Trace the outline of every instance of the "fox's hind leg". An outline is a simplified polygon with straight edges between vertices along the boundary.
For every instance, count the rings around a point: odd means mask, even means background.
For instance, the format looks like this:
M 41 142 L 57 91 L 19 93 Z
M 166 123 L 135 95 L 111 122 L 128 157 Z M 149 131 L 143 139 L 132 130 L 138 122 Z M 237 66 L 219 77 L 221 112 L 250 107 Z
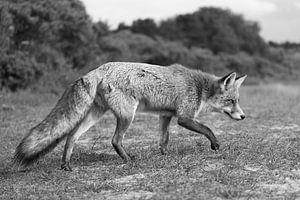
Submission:
M 160 115 L 159 118 L 160 139 L 159 142 L 159 148 L 162 154 L 165 155 L 167 152 L 167 147 L 169 139 L 169 130 L 168 130 L 172 117 L 173 116 L 166 116 Z
M 136 100 L 118 92 L 114 93 L 116 94 L 111 95 L 108 101 L 108 103 L 115 116 L 117 119 L 117 124 L 116 129 L 114 135 L 112 139 L 112 144 L 115 150 L 125 163 L 131 160 L 130 157 L 123 148 L 122 141 L 126 132 L 130 125 L 133 120 L 138 104 Z
M 112 144 L 115 150 L 125 163 L 131 160 L 129 156 L 124 149 L 122 143 L 123 138 L 126 132 L 132 121 L 133 117 L 129 116 L 124 117 L 124 116 L 120 117 L 117 117 L 117 126 L 114 135 L 112 139 Z
M 62 159 L 62 163 L 61 168 L 62 169 L 66 171 L 72 171 L 72 170 L 69 163 L 70 163 L 70 159 L 74 146 L 75 143 L 82 134 L 86 132 L 89 128 L 99 121 L 100 117 L 105 113 L 105 110 L 102 110 L 97 107 L 98 106 L 93 105 L 87 115 L 77 127 L 68 135 Z

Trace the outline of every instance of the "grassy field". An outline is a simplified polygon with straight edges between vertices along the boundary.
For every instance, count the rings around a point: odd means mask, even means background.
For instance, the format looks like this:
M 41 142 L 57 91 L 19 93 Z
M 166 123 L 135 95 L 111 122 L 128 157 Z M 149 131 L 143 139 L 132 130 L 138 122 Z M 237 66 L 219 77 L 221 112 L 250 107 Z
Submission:
M 200 116 L 198 120 L 203 122 L 214 131 L 221 144 L 221 149 L 217 152 L 212 151 L 208 140 L 203 136 L 186 130 L 176 125 L 175 119 L 172 121 L 168 155 L 163 156 L 158 149 L 158 117 L 154 115 L 138 114 L 135 119 L 124 140 L 125 149 L 136 159 L 130 164 L 123 164 L 113 149 L 110 143 L 115 126 L 115 120 L 111 113 L 104 116 L 100 123 L 95 126 L 82 136 L 75 147 L 72 159 L 73 172 L 67 172 L 60 170 L 60 163 L 63 147 L 63 143 L 42 159 L 28 171 L 20 172 L 12 168 L 11 160 L 16 146 L 27 131 L 45 117 L 56 101 L 58 97 L 48 94 L 35 94 L 27 92 L 0 94 L 0 199 L 295 199 L 300 198 L 300 87 L 277 84 L 273 85 L 253 86 L 241 87 L 241 105 L 247 116 L 245 120 L 237 122 L 230 119 L 226 115 L 216 114 Z

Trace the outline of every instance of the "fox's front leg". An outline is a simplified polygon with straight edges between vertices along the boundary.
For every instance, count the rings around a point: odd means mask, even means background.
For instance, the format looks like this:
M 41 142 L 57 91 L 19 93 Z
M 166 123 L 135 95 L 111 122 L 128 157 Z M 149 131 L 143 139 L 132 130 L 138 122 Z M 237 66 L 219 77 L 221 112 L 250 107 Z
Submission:
M 169 130 L 168 130 L 172 116 L 164 116 L 160 115 L 159 118 L 160 139 L 159 142 L 159 148 L 162 154 L 165 155 L 167 152 L 167 147 L 169 139 Z
M 219 143 L 215 136 L 211 130 L 211 129 L 204 125 L 198 122 L 193 119 L 188 118 L 184 117 L 179 117 L 178 120 L 178 124 L 183 127 L 196 132 L 204 135 L 210 140 L 211 144 L 211 149 L 216 150 L 220 149 L 219 148 Z

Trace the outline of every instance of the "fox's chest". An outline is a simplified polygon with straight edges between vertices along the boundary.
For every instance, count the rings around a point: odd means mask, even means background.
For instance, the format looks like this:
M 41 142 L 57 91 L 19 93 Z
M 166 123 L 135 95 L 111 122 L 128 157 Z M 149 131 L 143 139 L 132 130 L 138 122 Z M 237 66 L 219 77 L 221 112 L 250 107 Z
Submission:
M 144 112 L 157 114 L 162 115 L 174 116 L 176 113 L 175 109 L 167 105 L 156 105 L 145 100 L 140 100 L 138 105 L 137 110 L 139 112 Z
M 201 102 L 197 109 L 195 113 L 195 116 L 193 117 L 196 117 L 200 114 L 202 114 L 210 112 L 211 109 L 210 108 L 209 104 L 207 102 L 203 101 L 201 101 Z

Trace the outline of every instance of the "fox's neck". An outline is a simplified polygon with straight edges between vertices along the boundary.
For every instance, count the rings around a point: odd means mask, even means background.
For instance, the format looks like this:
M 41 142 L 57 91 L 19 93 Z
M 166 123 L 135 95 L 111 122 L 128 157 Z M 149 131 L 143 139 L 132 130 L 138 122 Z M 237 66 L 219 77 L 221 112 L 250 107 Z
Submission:
M 219 77 L 209 74 L 200 71 L 197 73 L 196 80 L 198 87 L 198 94 L 201 95 L 201 101 L 202 101 L 206 102 L 208 98 L 214 94 L 216 89 L 217 79 L 218 81 Z

